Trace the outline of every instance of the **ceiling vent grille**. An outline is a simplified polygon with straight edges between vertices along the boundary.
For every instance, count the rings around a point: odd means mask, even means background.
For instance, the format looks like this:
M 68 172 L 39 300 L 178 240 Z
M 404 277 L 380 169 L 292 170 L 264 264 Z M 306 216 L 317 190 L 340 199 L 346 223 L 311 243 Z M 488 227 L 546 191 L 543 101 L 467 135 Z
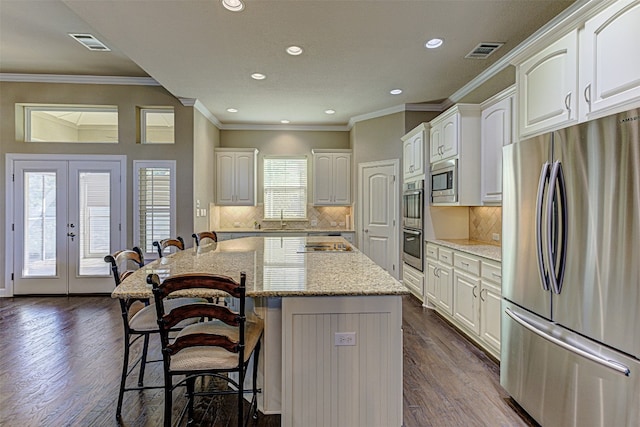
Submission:
M 486 59 L 499 48 L 504 45 L 504 43 L 498 42 L 484 42 L 479 44 L 470 52 L 464 58 L 471 59 Z
M 102 51 L 106 52 L 112 50 L 94 36 L 90 34 L 84 34 L 70 33 L 69 35 L 80 43 L 88 49 L 92 51 Z

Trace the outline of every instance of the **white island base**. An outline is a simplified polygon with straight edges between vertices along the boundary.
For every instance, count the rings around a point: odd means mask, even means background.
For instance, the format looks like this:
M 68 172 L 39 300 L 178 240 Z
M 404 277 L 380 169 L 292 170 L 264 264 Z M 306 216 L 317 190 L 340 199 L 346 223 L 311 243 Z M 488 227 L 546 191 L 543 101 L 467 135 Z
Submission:
M 340 296 L 255 298 L 255 310 L 265 321 L 265 333 L 259 368 L 259 386 L 263 389 L 259 399 L 259 409 L 266 414 L 281 413 L 283 426 L 290 427 L 340 426 L 351 427 L 389 427 L 402 425 L 402 302 L 400 295 Z M 336 333 L 355 333 L 355 345 L 336 345 Z

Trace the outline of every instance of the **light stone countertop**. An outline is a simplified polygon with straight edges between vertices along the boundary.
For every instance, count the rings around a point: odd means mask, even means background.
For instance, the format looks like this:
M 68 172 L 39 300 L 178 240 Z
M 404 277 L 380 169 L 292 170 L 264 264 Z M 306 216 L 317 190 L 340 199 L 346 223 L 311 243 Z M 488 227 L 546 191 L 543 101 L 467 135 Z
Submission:
M 146 283 L 147 274 L 156 273 L 162 278 L 171 275 L 200 272 L 217 274 L 229 276 L 239 282 L 242 270 L 247 274 L 247 297 L 325 296 L 403 295 L 410 293 L 401 283 L 353 246 L 350 252 L 325 252 L 297 253 L 306 242 L 337 242 L 350 245 L 343 237 L 310 236 L 306 237 L 249 237 L 224 241 L 181 251 L 152 262 L 129 276 L 112 293 L 112 298 L 153 298 L 151 286 Z M 216 296 L 210 290 L 176 292 L 176 296 Z
M 216 229 L 215 231 L 218 233 L 266 233 L 264 234 L 273 233 L 339 233 L 348 232 L 355 233 L 355 230 L 332 228 L 328 229 L 314 228 L 306 228 L 302 229 L 298 228 L 286 228 L 281 229 L 277 228 L 262 228 L 258 229 L 250 228 L 234 228 Z
M 477 241 L 465 239 L 427 239 L 426 242 L 436 244 L 467 253 L 499 262 L 501 262 L 501 247 Z

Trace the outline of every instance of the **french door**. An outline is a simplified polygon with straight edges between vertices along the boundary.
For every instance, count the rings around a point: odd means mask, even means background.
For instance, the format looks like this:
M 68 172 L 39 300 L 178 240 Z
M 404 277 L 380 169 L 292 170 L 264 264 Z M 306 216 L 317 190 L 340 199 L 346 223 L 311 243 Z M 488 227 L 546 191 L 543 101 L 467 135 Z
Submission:
M 13 256 L 14 294 L 62 294 L 111 292 L 114 286 L 108 266 L 104 261 L 104 256 L 121 248 L 124 243 L 121 220 L 124 192 L 121 187 L 121 174 L 122 162 L 118 160 L 14 160 L 13 165 L 14 197 L 14 251 Z

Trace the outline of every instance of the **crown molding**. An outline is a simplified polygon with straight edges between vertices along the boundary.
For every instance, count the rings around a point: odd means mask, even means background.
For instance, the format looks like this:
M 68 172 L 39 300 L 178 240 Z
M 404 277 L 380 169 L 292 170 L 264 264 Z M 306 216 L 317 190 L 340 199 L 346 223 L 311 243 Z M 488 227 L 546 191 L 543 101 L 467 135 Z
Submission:
M 11 82 L 42 83 L 56 83 L 79 84 L 95 84 L 118 85 L 158 86 L 162 86 L 156 80 L 150 77 L 136 77 L 114 76 L 71 75 L 43 74 L 0 73 L 0 81 Z
M 502 57 L 449 97 L 448 102 L 449 106 L 458 102 L 464 97 L 485 83 L 496 74 L 517 60 L 517 58 L 527 51 L 542 39 L 546 39 L 551 35 L 564 30 L 566 26 L 576 22 L 580 19 L 584 19 L 586 11 L 602 5 L 602 0 L 578 0 L 563 11 Z
M 280 125 L 258 124 L 222 124 L 219 130 L 246 130 L 269 131 L 336 131 L 343 132 L 351 130 L 345 125 L 298 125 L 284 124 Z
M 355 124 L 355 123 L 401 112 L 410 111 L 439 112 L 443 111 L 442 106 L 444 104 L 438 104 L 420 103 L 418 104 L 401 104 L 384 109 L 361 115 L 352 117 L 349 121 L 347 127 L 349 131 Z

